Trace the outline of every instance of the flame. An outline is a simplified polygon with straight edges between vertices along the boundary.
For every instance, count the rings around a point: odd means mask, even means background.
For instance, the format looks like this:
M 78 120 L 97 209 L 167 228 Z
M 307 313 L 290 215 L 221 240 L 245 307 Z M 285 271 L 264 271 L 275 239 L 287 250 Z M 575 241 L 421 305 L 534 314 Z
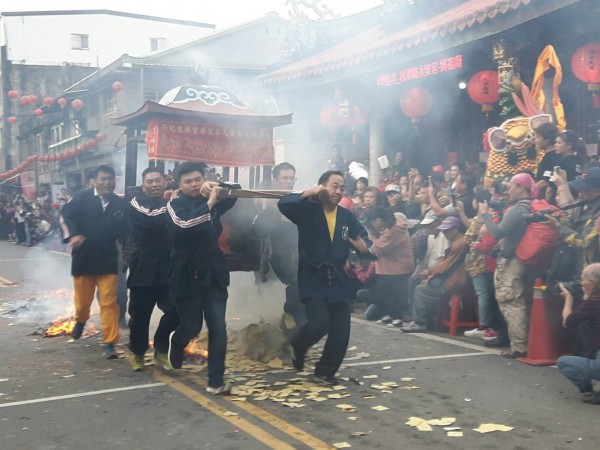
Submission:
M 53 337 L 70 335 L 75 325 L 75 320 L 73 315 L 72 308 L 68 308 L 66 313 L 64 316 L 60 316 L 52 321 L 40 334 L 44 337 Z M 89 336 L 93 336 L 99 333 L 99 331 L 93 323 L 88 322 L 84 330 L 84 335 Z
M 196 340 L 192 340 L 184 349 L 184 355 L 189 356 L 200 356 L 205 359 L 209 358 L 208 357 L 208 353 L 207 349 Z

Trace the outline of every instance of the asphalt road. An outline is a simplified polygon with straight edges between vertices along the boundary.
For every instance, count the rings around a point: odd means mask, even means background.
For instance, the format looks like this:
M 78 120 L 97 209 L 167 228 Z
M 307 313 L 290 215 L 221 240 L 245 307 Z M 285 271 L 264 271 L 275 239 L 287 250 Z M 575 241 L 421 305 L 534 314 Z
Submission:
M 124 358 L 110 361 L 102 359 L 98 336 L 70 343 L 67 337 L 45 338 L 32 334 L 71 304 L 70 258 L 66 255 L 0 242 L 0 449 L 78 449 L 92 446 L 96 449 L 243 449 L 332 448 L 332 444 L 347 444 L 360 449 L 546 449 L 597 449 L 599 406 L 582 404 L 575 388 L 553 367 L 533 367 L 499 357 L 497 353 L 465 338 L 451 338 L 445 333 L 404 335 L 397 329 L 353 319 L 350 349 L 340 375 L 346 378 L 344 389 L 318 392 L 301 376 L 285 366 L 244 363 L 232 349 L 229 376 L 235 380 L 236 395 L 216 398 L 205 394 L 202 366 L 173 373 L 152 368 L 133 374 L 125 357 L 125 345 L 118 347 Z M 231 329 L 276 314 L 281 291 L 274 289 L 267 300 L 256 297 L 248 274 L 236 274 L 229 305 Z M 443 425 L 431 425 L 431 431 L 421 431 L 405 423 L 412 417 L 428 420 L 447 418 L 462 436 L 449 436 Z M 486 423 L 505 425 L 514 429 L 481 434 L 473 430 Z M 125 331 L 121 342 L 128 342 Z

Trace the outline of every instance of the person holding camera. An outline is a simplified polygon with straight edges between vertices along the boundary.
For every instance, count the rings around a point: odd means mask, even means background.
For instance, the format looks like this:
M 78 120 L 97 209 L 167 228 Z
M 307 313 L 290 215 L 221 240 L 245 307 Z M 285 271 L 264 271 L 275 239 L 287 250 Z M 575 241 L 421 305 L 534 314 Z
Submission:
M 526 356 L 528 348 L 528 323 L 526 309 L 527 298 L 531 295 L 533 284 L 533 278 L 528 272 L 524 263 L 516 257 L 516 249 L 528 226 L 526 215 L 530 213 L 531 200 L 538 196 L 538 189 L 532 177 L 526 173 L 520 173 L 512 177 L 508 185 L 508 194 L 509 206 L 499 223 L 495 223 L 489 211 L 488 202 L 479 203 L 478 221 L 483 222 L 491 235 L 500 242 L 500 249 L 498 255 L 494 277 L 494 284 L 497 300 L 501 311 L 508 325 L 508 332 L 511 344 L 510 349 L 503 352 L 502 356 L 506 358 L 516 358 Z
M 581 205 L 575 209 L 570 218 L 570 226 L 562 225 L 555 217 L 547 216 L 550 223 L 556 228 L 561 239 L 565 243 L 581 250 L 578 261 L 573 273 L 578 274 L 588 265 L 599 260 L 600 256 L 600 250 L 595 222 L 600 216 L 600 167 L 589 167 L 583 171 L 582 175 L 573 181 L 567 182 L 567 176 L 565 171 L 556 167 L 551 180 L 557 185 L 557 193 L 560 207 L 564 207 L 576 203 L 572 193 L 576 192 Z
M 560 283 L 561 294 L 565 301 L 562 314 L 563 326 L 570 329 L 575 328 L 586 321 L 590 326 L 592 344 L 596 355 L 595 359 L 576 356 L 561 356 L 557 362 L 558 369 L 577 387 L 582 394 L 582 399 L 584 403 L 600 404 L 600 263 L 594 263 L 586 267 L 581 274 L 581 285 L 585 300 L 578 308 L 573 309 L 574 295 L 564 284 Z

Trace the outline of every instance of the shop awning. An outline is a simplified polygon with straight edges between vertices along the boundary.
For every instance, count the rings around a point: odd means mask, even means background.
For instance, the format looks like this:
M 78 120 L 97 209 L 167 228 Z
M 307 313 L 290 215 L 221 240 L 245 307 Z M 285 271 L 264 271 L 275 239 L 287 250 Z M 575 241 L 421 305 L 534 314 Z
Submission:
M 384 59 L 393 59 L 396 64 L 402 55 L 406 52 L 407 60 L 414 59 L 416 53 L 408 50 L 415 50 L 419 57 L 424 55 L 418 51 L 427 44 L 437 44 L 428 46 L 430 52 L 441 51 L 500 32 L 579 1 L 580 0 L 468 0 L 463 3 L 438 15 L 393 34 L 387 34 L 379 24 L 322 52 L 274 71 L 258 78 L 265 84 L 274 84 L 320 76 L 326 73 L 351 69 L 366 64 L 379 63 Z

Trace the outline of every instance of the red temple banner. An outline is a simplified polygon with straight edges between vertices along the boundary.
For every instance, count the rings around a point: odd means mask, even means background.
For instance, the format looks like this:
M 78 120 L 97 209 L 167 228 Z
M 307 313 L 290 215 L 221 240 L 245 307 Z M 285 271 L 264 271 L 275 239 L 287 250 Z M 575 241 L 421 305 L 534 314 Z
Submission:
M 162 118 L 153 118 L 148 123 L 146 141 L 149 159 L 154 160 L 159 159 L 177 161 L 202 161 L 208 164 L 230 166 L 274 165 L 273 133 L 272 126 L 265 128 L 256 128 L 256 126 L 222 125 Z

